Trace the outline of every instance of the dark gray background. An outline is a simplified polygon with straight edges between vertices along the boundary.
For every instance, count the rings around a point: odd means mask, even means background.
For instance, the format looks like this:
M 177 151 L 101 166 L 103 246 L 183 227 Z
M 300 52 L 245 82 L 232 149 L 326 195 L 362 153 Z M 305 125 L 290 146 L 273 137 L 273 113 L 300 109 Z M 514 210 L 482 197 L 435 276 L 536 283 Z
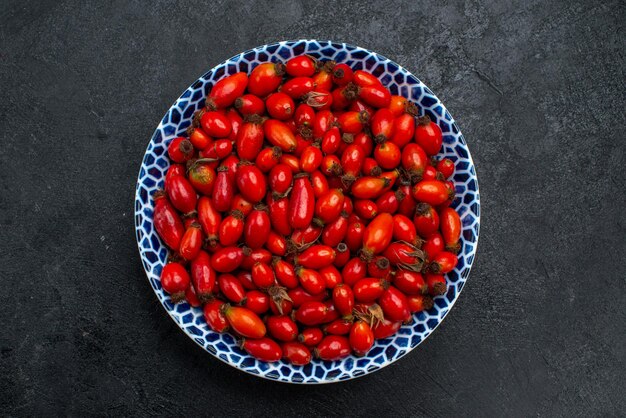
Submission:
M 2 141 L 0 145 L 0 407 L 3 415 L 164 414 L 266 415 L 527 416 L 624 415 L 626 307 L 625 160 L 624 2 L 567 1 L 363 2 L 356 3 L 296 2 L 244 3 L 220 1 L 187 3 L 120 1 L 104 6 L 81 1 L 28 2 L 3 0 L 0 9 L 0 116 Z M 161 309 L 142 271 L 134 237 L 133 204 L 136 176 L 146 144 L 165 110 L 192 81 L 216 64 L 241 51 L 270 41 L 313 37 L 348 42 L 377 51 L 411 70 L 443 100 L 466 136 L 478 170 L 482 203 L 482 227 L 475 267 L 462 296 L 442 326 L 414 352 L 384 370 L 352 382 L 316 387 L 278 384 L 251 377 L 217 361 L 187 338 Z

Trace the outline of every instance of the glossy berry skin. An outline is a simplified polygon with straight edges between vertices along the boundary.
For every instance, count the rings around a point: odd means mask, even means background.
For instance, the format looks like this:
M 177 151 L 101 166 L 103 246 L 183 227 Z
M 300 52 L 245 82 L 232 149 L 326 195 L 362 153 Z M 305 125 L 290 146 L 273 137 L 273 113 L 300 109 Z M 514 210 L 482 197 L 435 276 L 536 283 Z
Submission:
M 374 150 L 374 158 L 383 169 L 387 170 L 391 170 L 396 168 L 399 164 L 401 160 L 401 151 L 398 146 L 391 142 L 386 142 L 376 146 Z
M 342 210 L 344 201 L 344 195 L 342 191 L 338 189 L 332 189 L 318 199 L 315 208 L 315 216 L 326 224 L 338 218 Z
M 429 294 L 433 296 L 444 295 L 447 291 L 447 283 L 445 278 L 442 274 L 428 273 L 426 275 L 426 283 Z
M 322 232 L 322 228 L 318 226 L 312 224 L 302 229 L 294 230 L 290 237 L 291 241 L 295 244 L 301 246 L 307 245 L 312 243 L 317 240 Z
M 326 288 L 331 290 L 335 288 L 339 284 L 343 281 L 341 274 L 337 268 L 333 265 L 329 265 L 318 270 L 318 271 L 324 282 Z
M 254 209 L 246 219 L 244 226 L 244 241 L 249 248 L 254 249 L 259 249 L 267 242 L 271 229 L 271 222 L 268 213 L 264 210 Z
M 241 348 L 258 360 L 269 363 L 276 362 L 282 358 L 283 354 L 280 345 L 271 338 L 260 338 L 258 339 L 244 339 L 241 344 Z
M 421 203 L 416 207 L 415 216 L 413 220 L 418 234 L 422 237 L 427 238 L 438 231 L 440 222 L 439 216 L 435 209 L 430 205 L 426 203 Z
M 359 303 L 372 303 L 382 296 L 388 286 L 388 282 L 386 280 L 378 278 L 363 278 L 354 283 L 353 288 L 355 301 Z
M 334 266 L 338 268 L 343 268 L 350 259 L 350 252 L 347 246 L 343 241 L 337 245 L 335 249 L 336 253 L 335 261 L 333 263 Z M 343 276 L 342 279 L 343 281 Z
M 312 295 L 317 295 L 322 293 L 326 288 L 324 279 L 323 279 L 318 271 L 312 269 L 299 267 L 296 270 L 296 275 L 298 276 L 300 284 L 305 291 Z
M 428 156 L 436 155 L 440 150 L 442 145 L 442 132 L 438 125 L 430 120 L 428 116 L 419 119 L 415 131 L 415 142 L 423 148 Z
M 249 77 L 248 88 L 249 92 L 259 97 L 264 97 L 273 92 L 276 91 L 281 82 L 285 69 L 283 63 L 262 63 L 253 69 Z
M 264 138 L 264 131 L 262 126 L 260 123 L 250 122 L 245 122 L 240 129 L 235 140 L 235 147 L 241 160 L 253 161 L 262 149 Z
M 281 194 L 285 193 L 291 187 L 293 179 L 293 172 L 287 165 L 283 164 L 278 164 L 270 170 L 268 177 L 270 189 L 275 192 Z
M 411 142 L 414 136 L 415 126 L 415 118 L 410 114 L 406 113 L 397 117 L 394 121 L 394 130 L 390 140 L 401 149 L 409 143 Z
M 364 162 L 362 169 L 362 174 L 365 176 L 372 176 L 376 178 L 377 177 L 381 174 L 382 170 L 378 163 L 375 159 L 370 157 L 365 157 Z
M 218 159 L 223 159 L 230 155 L 232 151 L 232 141 L 229 137 L 228 139 L 220 139 L 215 141 L 210 145 L 198 153 L 201 158 Z
M 213 143 L 213 139 L 206 134 L 202 129 L 198 127 L 198 128 L 192 126 L 188 128 L 187 133 L 189 137 L 189 140 L 192 144 L 195 149 L 201 150 Z
M 325 322 L 327 312 L 328 308 L 323 302 L 313 301 L 305 302 L 295 311 L 294 316 L 295 320 L 307 326 L 318 325 Z
M 408 305 L 411 313 L 421 312 L 422 311 L 431 309 L 434 305 L 433 299 L 427 295 L 417 294 L 419 295 L 413 295 L 407 296 Z
M 335 177 L 341 175 L 342 171 L 341 163 L 339 158 L 335 155 L 327 155 L 323 158 L 320 170 L 325 176 L 330 178 Z
M 262 115 L 265 111 L 265 105 L 264 101 L 260 98 L 252 94 L 245 94 L 234 101 L 234 107 L 244 116 L 258 115 Z
M 333 70 L 332 75 L 332 79 L 334 83 L 340 86 L 344 86 L 349 83 L 353 81 L 353 71 L 351 67 L 344 63 L 336 64 Z
M 314 347 L 320 343 L 324 336 L 324 335 L 321 329 L 316 327 L 306 328 L 298 335 L 298 341 L 306 346 L 310 347 Z
M 383 279 L 390 280 L 391 268 L 391 264 L 387 258 L 383 256 L 375 256 L 367 265 L 367 272 L 370 277 Z
M 415 247 L 405 242 L 401 242 L 397 241 L 390 244 L 385 250 L 383 254 L 389 261 L 393 265 L 400 265 L 419 266 L 423 254 L 419 251 L 416 251 Z
M 292 301 L 295 308 L 299 308 L 304 304 L 308 302 L 320 302 L 325 299 L 327 295 L 323 292 L 316 295 L 313 295 L 307 292 L 301 287 L 294 288 L 296 289 L 291 289 L 287 292 L 289 297 Z
M 347 356 L 351 353 L 351 349 L 349 341 L 345 336 L 327 335 L 314 350 L 314 355 L 321 360 L 331 361 L 338 360 Z
M 216 210 L 212 202 L 212 200 L 207 197 L 201 197 L 198 201 L 198 205 L 197 209 L 198 215 L 198 220 L 205 234 L 209 240 L 216 240 L 218 237 L 219 229 L 222 219 L 220 212 Z
M 340 318 L 332 321 L 322 327 L 323 331 L 327 334 L 336 335 L 348 335 L 352 326 L 352 319 Z
M 308 93 L 312 91 L 315 87 L 315 83 L 313 79 L 309 77 L 296 77 L 289 80 L 282 85 L 280 91 L 286 94 L 294 99 L 300 99 Z
M 219 300 L 213 300 L 207 302 L 204 306 L 203 311 L 205 320 L 211 329 L 216 332 L 221 333 L 226 331 L 229 327 L 228 322 L 222 312 L 223 302 Z
M 436 180 L 437 178 L 437 170 L 432 166 L 428 166 L 424 169 L 421 180 Z
M 276 198 L 270 195 L 267 199 L 271 224 L 275 231 L 283 235 L 287 236 L 292 233 L 292 228 L 288 218 L 289 202 L 288 197 Z
M 216 176 L 214 169 L 212 168 L 210 164 L 196 162 L 189 165 L 188 172 L 188 180 L 197 193 L 208 196 L 210 196 L 212 192 Z
M 190 278 L 186 270 L 181 264 L 175 263 L 168 263 L 163 267 L 160 278 L 162 288 L 165 292 L 169 293 L 173 303 L 177 303 L 184 300 L 186 290 L 190 284 Z
M 315 199 L 319 198 L 325 194 L 330 190 L 327 179 L 322 173 L 322 172 L 318 170 L 310 173 L 310 180 L 313 188 Z
M 273 267 L 276 278 L 279 284 L 289 289 L 295 288 L 299 286 L 299 282 L 295 272 L 295 267 L 291 263 L 284 260 L 280 258 L 276 257 L 273 262 Z
M 343 113 L 338 117 L 338 121 L 340 128 L 343 133 L 353 134 L 357 134 L 361 132 L 365 123 L 369 120 L 368 114 L 364 112 L 349 111 Z
M 261 315 L 265 313 L 269 310 L 269 297 L 266 293 L 256 290 L 251 290 L 246 293 L 243 306 L 248 309 L 257 314 L 257 315 Z
M 399 209 L 401 201 L 406 197 L 403 192 L 399 190 L 394 191 L 388 191 L 383 193 L 375 202 L 380 212 L 386 212 L 391 214 L 395 214 Z
M 195 289 L 196 295 L 200 300 L 202 302 L 206 302 L 212 297 L 213 289 L 216 287 L 217 275 L 216 271 L 211 267 L 210 260 L 210 256 L 204 251 L 200 250 L 197 256 L 191 261 L 190 272 L 192 284 Z
M 429 163 L 428 158 L 424 150 L 418 145 L 414 143 L 410 143 L 403 148 L 401 158 L 403 167 L 408 173 L 413 181 L 421 180 Z
M 164 190 L 167 191 L 171 182 L 174 177 L 183 176 L 185 175 L 185 169 L 184 165 L 180 164 L 172 164 L 169 168 L 166 174 L 164 182 Z
M 354 222 L 348 225 L 348 229 L 346 233 L 345 242 L 349 250 L 353 253 L 363 246 L 363 239 L 365 230 L 365 226 L 360 222 Z
M 237 306 L 231 306 L 227 304 L 222 307 L 223 313 L 233 330 L 243 337 L 256 339 L 264 337 L 266 333 L 266 326 L 256 314 L 249 309 Z
M 282 345 L 283 357 L 286 361 L 294 365 L 299 366 L 303 366 L 310 363 L 312 355 L 310 351 L 307 346 L 299 342 L 291 341 L 292 342 L 287 342 Z
M 407 242 L 412 245 L 418 245 L 421 241 L 417 234 L 416 230 L 415 225 L 411 219 L 401 214 L 396 214 L 393 218 L 393 239 L 399 241 L 403 241 Z
M 275 284 L 275 277 L 273 269 L 267 264 L 260 262 L 256 262 L 252 267 L 251 272 L 253 281 L 256 286 L 261 289 L 266 289 Z
M 211 89 L 206 101 L 207 107 L 211 109 L 225 108 L 233 104 L 237 98 L 243 94 L 248 84 L 248 75 L 243 72 L 239 72 L 232 75 L 220 79 Z
M 358 320 L 351 327 L 349 335 L 349 343 L 356 356 L 364 356 L 370 350 L 374 343 L 375 339 L 374 334 L 369 324 L 362 320 Z
M 313 245 L 305 250 L 296 257 L 294 259 L 295 263 L 304 267 L 314 269 L 319 269 L 331 265 L 335 258 L 335 252 L 333 248 L 325 245 Z
M 331 90 L 333 82 L 332 77 L 332 71 L 335 65 L 334 61 L 327 61 L 321 65 L 320 71 L 316 73 L 313 77 L 314 82 L 317 88 L 321 88 L 325 90 Z
M 273 167 L 279 163 L 282 156 L 282 150 L 278 147 L 269 147 L 264 149 L 260 151 L 255 159 L 255 165 L 264 173 L 269 172 Z
M 268 119 L 263 125 L 265 137 L 273 146 L 277 146 L 283 151 L 288 152 L 292 152 L 296 149 L 297 145 L 296 137 L 288 126 L 283 122 L 273 119 Z
M 383 108 L 376 111 L 372 117 L 370 122 L 372 134 L 376 143 L 382 143 L 391 139 L 393 135 L 394 131 L 394 126 L 395 118 L 391 111 L 387 108 Z
M 348 179 L 353 182 L 355 178 L 359 176 L 366 156 L 364 151 L 359 145 L 351 144 L 343 151 L 341 158 L 341 165 L 342 171 L 344 175 L 344 179 Z
M 295 77 L 309 77 L 313 76 L 316 71 L 317 67 L 317 63 L 315 59 L 307 55 L 301 55 L 292 58 L 286 62 L 285 69 L 288 75 Z
M 267 188 L 267 183 L 266 178 L 260 170 L 255 165 L 241 165 L 237 171 L 236 180 L 238 189 L 244 198 L 252 203 L 259 203 L 265 196 Z
M 385 290 L 379 299 L 378 302 L 383 311 L 385 318 L 394 321 L 406 321 L 411 316 L 408 307 L 408 303 L 405 295 L 399 290 L 393 286 L 391 286 Z
M 192 260 L 198 255 L 202 245 L 203 235 L 200 224 L 194 221 L 190 226 L 185 232 L 181 240 L 181 244 L 179 250 L 179 254 L 186 260 Z
M 323 159 L 323 154 L 319 147 L 315 146 L 307 146 L 302 152 L 300 159 L 300 169 L 305 172 L 310 173 L 316 171 L 321 164 Z
M 298 333 L 298 327 L 296 323 L 289 317 L 285 315 L 280 316 L 271 316 L 267 318 L 266 324 L 270 335 L 275 339 L 281 341 L 292 341 L 296 340 Z
M 182 220 L 174 208 L 169 201 L 165 193 L 161 191 L 159 191 L 154 194 L 154 203 L 153 220 L 156 231 L 160 237 L 168 247 L 174 250 L 178 250 L 181 241 L 184 234 L 184 228 Z
M 350 286 L 343 284 L 338 284 L 333 290 L 332 295 L 332 299 L 338 312 L 343 316 L 347 316 L 352 314 L 352 310 L 355 302 L 354 295 Z
M 358 70 L 353 73 L 353 81 L 356 85 L 360 87 L 373 86 L 382 86 L 380 80 L 373 75 L 365 71 L 362 70 Z M 391 96 L 390 99 L 391 102 Z
M 225 296 L 225 298 L 235 303 L 242 303 L 245 297 L 245 290 L 240 280 L 236 277 L 230 274 L 220 274 L 217 280 L 220 292 Z
M 241 270 L 236 274 L 236 277 L 241 283 L 245 290 L 258 290 L 257 286 L 253 282 L 251 273 L 249 271 Z
M 422 249 L 425 253 L 427 260 L 431 260 L 438 254 L 444 250 L 445 246 L 444 240 L 440 233 L 434 233 L 423 243 Z
M 289 200 L 289 213 L 288 213 L 290 225 L 295 229 L 299 229 L 306 228 L 311 222 L 314 216 L 315 204 L 314 192 L 308 176 L 296 175 L 294 181 L 294 185 Z
M 221 112 L 210 111 L 202 114 L 200 121 L 201 126 L 204 131 L 210 136 L 216 138 L 227 138 L 231 132 L 232 126 L 228 118 Z
M 354 203 L 354 213 L 362 219 L 369 220 L 374 218 L 378 213 L 378 209 L 376 205 L 373 201 L 369 200 L 356 200 Z
M 221 166 L 218 170 L 215 183 L 212 194 L 212 203 L 215 209 L 220 212 L 226 212 L 230 207 L 235 191 L 235 186 L 233 176 L 229 174 L 229 167 Z
M 273 255 L 278 256 L 284 256 L 287 252 L 287 241 L 285 237 L 277 233 L 272 230 L 270 230 L 267 241 L 266 240 L 265 246 Z
M 280 159 L 280 163 L 287 165 L 291 169 L 294 174 L 300 172 L 300 160 L 296 155 L 292 154 L 283 154 Z
M 168 154 L 171 160 L 176 163 L 184 163 L 193 157 L 194 149 L 192 143 L 187 139 L 183 137 L 175 137 L 170 143 L 168 147 Z
M 439 213 L 441 233 L 446 246 L 446 250 L 457 254 L 460 249 L 461 221 L 457 212 L 453 208 L 445 207 Z
M 364 261 L 357 257 L 354 257 L 348 261 L 345 265 L 342 270 L 342 274 L 345 285 L 352 286 L 358 281 L 366 277 L 367 271 L 367 265 Z
M 243 213 L 238 210 L 234 211 L 228 216 L 222 220 L 219 230 L 219 240 L 221 245 L 226 247 L 235 245 L 240 239 L 243 233 L 244 227 Z
M 243 261 L 244 257 L 244 252 L 242 248 L 230 246 L 232 247 L 225 247 L 214 252 L 211 258 L 211 265 L 217 272 L 224 273 L 228 273 L 237 269 Z
M 351 191 L 352 196 L 357 199 L 375 199 L 381 195 L 389 184 L 389 180 L 385 178 L 366 176 L 358 179 L 352 184 Z
M 348 230 L 348 222 L 347 217 L 343 215 L 341 215 L 334 220 L 324 226 L 321 237 L 321 240 L 324 245 L 332 247 L 336 247 L 338 245 L 344 240 Z
M 444 274 L 448 273 L 454 269 L 458 263 L 458 259 L 456 254 L 447 251 L 443 251 L 438 254 L 434 256 L 429 267 L 432 272 L 438 274 Z
M 368 226 L 365 229 L 363 237 L 363 252 L 370 255 L 378 254 L 385 250 L 390 243 L 393 235 L 393 216 L 387 213 L 382 213 L 372 220 Z
M 375 323 L 372 329 L 375 339 L 383 339 L 391 336 L 395 334 L 399 330 L 402 325 L 402 321 L 391 321 L 386 319 L 376 324 Z
M 388 89 L 380 85 L 373 85 L 369 86 L 366 86 L 359 89 L 358 97 L 366 104 L 375 108 L 384 108 L 388 107 L 391 101 L 391 95 Z
M 293 117 L 295 110 L 295 106 L 294 102 L 292 98 L 286 94 L 281 92 L 277 92 L 272 94 L 268 96 L 265 103 L 267 112 L 272 118 L 284 121 Z
M 422 294 L 426 293 L 428 287 L 421 273 L 407 270 L 398 270 L 394 278 L 393 282 L 394 286 L 398 288 L 402 292 L 407 295 Z
M 437 163 L 436 167 L 437 171 L 441 173 L 446 179 L 451 177 L 453 175 L 454 171 L 455 165 L 453 161 L 447 158 L 443 159 Z

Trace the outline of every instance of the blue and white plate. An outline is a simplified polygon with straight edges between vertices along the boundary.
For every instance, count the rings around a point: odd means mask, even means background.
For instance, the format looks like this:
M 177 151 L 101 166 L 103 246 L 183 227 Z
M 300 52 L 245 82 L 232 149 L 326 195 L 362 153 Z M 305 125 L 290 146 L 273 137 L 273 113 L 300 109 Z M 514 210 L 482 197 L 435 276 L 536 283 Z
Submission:
M 146 150 L 137 180 L 135 204 L 136 237 L 143 264 L 151 286 L 165 309 L 184 332 L 207 351 L 224 362 L 245 372 L 269 379 L 283 382 L 314 384 L 348 380 L 379 370 L 404 356 L 420 344 L 441 322 L 451 309 L 468 279 L 476 251 L 479 232 L 480 204 L 477 177 L 467 144 L 460 130 L 444 106 L 428 87 L 408 71 L 392 61 L 374 52 L 348 44 L 313 40 L 297 40 L 280 42 L 261 46 L 237 55 L 216 66 L 190 85 L 165 114 L 155 131 Z M 334 60 L 338 63 L 346 63 L 355 69 L 364 69 L 378 77 L 392 92 L 408 98 L 419 106 L 421 114 L 426 114 L 439 125 L 443 132 L 444 145 L 442 155 L 456 162 L 454 180 L 457 196 L 452 206 L 459 212 L 462 222 L 462 248 L 457 268 L 447 276 L 449 287 L 447 294 L 435 298 L 435 306 L 428 311 L 415 314 L 413 324 L 403 326 L 396 335 L 376 342 L 366 357 L 359 358 L 352 356 L 334 362 L 315 360 L 307 366 L 294 366 L 281 362 L 270 364 L 258 361 L 240 349 L 232 335 L 215 333 L 206 325 L 201 308 L 192 308 L 186 303 L 175 305 L 162 290 L 159 277 L 167 256 L 167 250 L 155 232 L 152 221 L 153 207 L 152 194 L 163 185 L 165 174 L 170 164 L 166 152 L 168 143 L 176 136 L 184 135 L 195 111 L 204 106 L 206 96 L 215 82 L 225 76 L 241 71 L 249 73 L 256 65 L 269 61 L 285 61 L 300 54 L 308 54 L 323 60 Z

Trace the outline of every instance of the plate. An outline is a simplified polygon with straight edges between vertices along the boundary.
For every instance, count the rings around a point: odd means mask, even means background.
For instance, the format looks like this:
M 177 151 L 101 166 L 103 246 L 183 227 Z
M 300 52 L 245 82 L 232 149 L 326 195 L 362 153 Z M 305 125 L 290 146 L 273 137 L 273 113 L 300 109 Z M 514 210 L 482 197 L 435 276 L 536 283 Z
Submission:
M 314 384 L 349 380 L 379 370 L 406 355 L 426 339 L 442 321 L 455 303 L 468 279 L 477 248 L 480 218 L 480 204 L 478 184 L 475 168 L 464 137 L 452 117 L 433 92 L 416 77 L 396 63 L 374 52 L 350 44 L 313 40 L 295 40 L 263 45 L 237 55 L 216 66 L 190 85 L 168 110 L 156 129 L 145 152 L 137 181 L 135 203 L 136 237 L 142 262 L 151 286 L 162 305 L 171 317 L 188 336 L 207 351 L 222 361 L 247 373 L 280 382 Z M 161 287 L 159 277 L 167 256 L 167 249 L 155 232 L 152 221 L 153 207 L 152 194 L 163 185 L 165 174 L 170 164 L 167 155 L 167 145 L 171 139 L 184 134 L 192 119 L 194 112 L 204 106 L 205 98 L 214 83 L 223 77 L 241 71 L 249 73 L 259 63 L 271 61 L 287 61 L 290 57 L 307 54 L 320 59 L 346 63 L 355 69 L 364 69 L 378 77 L 391 92 L 408 98 L 419 106 L 421 115 L 427 114 L 443 131 L 443 148 L 440 154 L 455 161 L 454 181 L 457 197 L 452 205 L 459 213 L 462 223 L 462 247 L 456 269 L 447 275 L 449 288 L 447 294 L 434 298 L 434 307 L 430 310 L 413 315 L 413 323 L 404 326 L 392 337 L 376 341 L 373 347 L 365 357 L 350 356 L 338 361 L 314 360 L 307 366 L 295 366 L 281 362 L 270 364 L 256 360 L 240 349 L 232 335 L 215 333 L 206 325 L 201 308 L 192 308 L 187 303 L 173 304 Z

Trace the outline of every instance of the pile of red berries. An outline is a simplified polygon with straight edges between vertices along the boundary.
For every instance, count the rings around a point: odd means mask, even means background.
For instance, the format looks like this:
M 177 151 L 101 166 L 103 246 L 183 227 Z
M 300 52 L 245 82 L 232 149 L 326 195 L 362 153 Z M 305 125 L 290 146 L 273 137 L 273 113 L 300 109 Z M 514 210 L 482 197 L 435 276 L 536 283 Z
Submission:
M 433 307 L 432 297 L 447 292 L 446 274 L 455 268 L 460 244 L 461 223 L 458 214 L 449 207 L 454 197 L 452 160 L 432 158 L 442 149 L 442 131 L 426 116 L 418 118 L 419 109 L 402 96 L 395 96 L 372 74 L 330 61 L 324 63 L 304 54 L 283 63 L 261 63 L 249 75 L 242 72 L 223 78 L 214 85 L 206 100 L 206 107 L 196 113 L 186 136 L 172 139 L 167 150 L 172 163 L 166 175 L 164 189 L 154 194 L 154 225 L 163 242 L 172 250 L 161 275 L 161 285 L 175 303 L 185 300 L 194 307 L 203 307 L 207 324 L 216 332 L 229 331 L 242 338 L 241 347 L 257 359 L 270 362 L 283 359 L 299 366 L 311 362 L 312 353 L 322 360 L 337 360 L 352 353 L 363 357 L 377 339 L 392 336 L 414 313 Z

